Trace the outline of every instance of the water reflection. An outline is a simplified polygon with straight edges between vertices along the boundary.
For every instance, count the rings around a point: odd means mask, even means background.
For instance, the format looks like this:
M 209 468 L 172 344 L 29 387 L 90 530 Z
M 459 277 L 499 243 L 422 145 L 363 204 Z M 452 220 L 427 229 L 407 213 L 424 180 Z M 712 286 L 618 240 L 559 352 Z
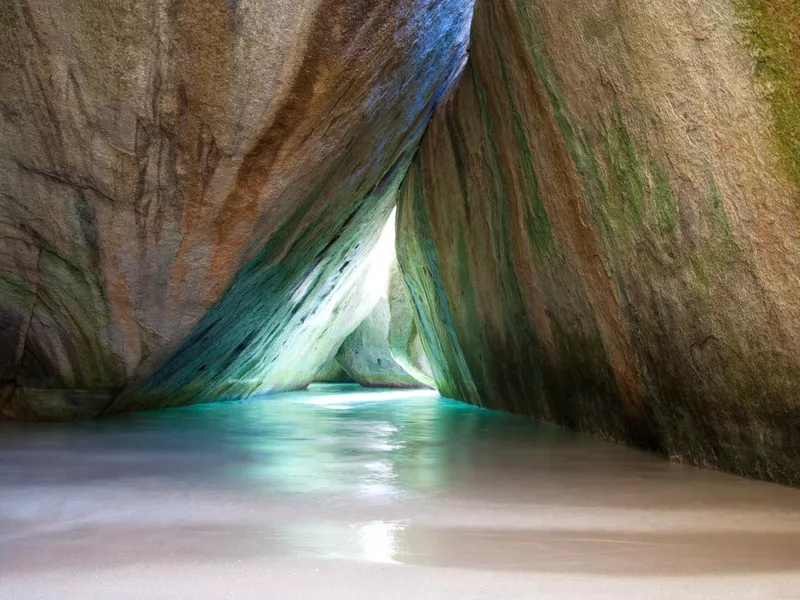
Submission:
M 390 521 L 374 520 L 363 524 L 327 522 L 303 523 L 295 523 L 277 528 L 274 534 L 285 546 L 289 551 L 305 557 L 329 558 L 364 561 L 373 563 L 402 564 L 403 549 L 400 543 L 400 536 L 410 523 L 406 521 Z
M 70 566 L 78 555 L 94 564 L 115 565 L 134 560 L 241 560 L 289 557 L 477 569 L 636 575 L 735 572 L 746 567 L 761 572 L 800 571 L 800 493 L 794 490 L 673 464 L 648 454 L 586 438 L 537 423 L 471 407 L 426 393 L 365 390 L 351 386 L 336 386 L 239 402 L 120 416 L 102 421 L 65 425 L 0 423 L 0 569 L 41 570 Z
M 258 428 L 258 433 L 227 439 L 222 449 L 246 456 L 234 476 L 239 481 L 257 482 L 269 490 L 307 495 L 316 494 L 331 497 L 356 495 L 377 502 L 394 500 L 410 494 L 426 492 L 444 482 L 441 434 L 429 427 L 420 438 L 420 424 L 436 422 L 440 406 L 435 394 L 403 391 L 366 391 L 354 386 L 338 386 L 336 395 L 315 388 L 300 395 L 285 395 L 258 402 L 250 402 L 240 407 L 245 412 L 244 419 Z M 217 428 L 229 412 L 218 407 L 206 407 L 205 411 L 219 412 L 213 426 Z M 204 426 L 208 419 L 201 419 Z

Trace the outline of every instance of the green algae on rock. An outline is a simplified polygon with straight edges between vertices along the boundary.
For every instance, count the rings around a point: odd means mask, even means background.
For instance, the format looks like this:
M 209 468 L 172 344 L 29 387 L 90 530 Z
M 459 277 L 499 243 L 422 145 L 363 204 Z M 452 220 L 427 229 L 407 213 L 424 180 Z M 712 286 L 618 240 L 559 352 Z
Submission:
M 797 221 L 798 187 L 786 169 L 792 139 L 781 141 L 781 130 L 792 129 L 781 103 L 800 73 L 792 64 L 798 10 L 791 2 L 617 3 L 610 0 L 558 3 L 541 0 L 479 0 L 476 5 L 469 62 L 466 73 L 437 110 L 402 187 L 398 210 L 398 255 L 417 311 L 418 324 L 438 388 L 447 395 L 492 408 L 522 413 L 616 440 L 634 442 L 684 461 L 787 482 L 800 481 L 800 241 Z M 779 48 L 753 60 L 753 48 L 768 39 L 766 32 L 781 32 Z M 765 77 L 785 77 L 773 85 L 765 98 Z M 743 19 L 752 35 L 743 35 Z
M 796 185 L 800 188 L 800 4 L 793 0 L 734 0 L 739 22 L 755 61 L 754 72 L 762 92 L 769 102 L 772 109 L 773 130 L 777 147 L 782 156 L 783 165 L 794 179 Z

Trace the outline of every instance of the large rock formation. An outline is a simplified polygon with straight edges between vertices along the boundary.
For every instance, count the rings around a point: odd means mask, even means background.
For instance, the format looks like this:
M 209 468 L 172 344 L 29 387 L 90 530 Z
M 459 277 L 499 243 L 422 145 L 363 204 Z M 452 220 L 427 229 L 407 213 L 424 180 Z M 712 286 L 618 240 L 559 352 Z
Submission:
M 524 413 L 611 438 L 632 441 L 688 461 L 786 481 L 800 478 L 800 12 L 793 0 L 747 0 L 627 2 L 608 0 L 477 0 L 468 70 L 435 116 L 405 182 L 399 208 L 399 257 L 411 289 L 425 345 L 442 392 L 487 407 Z
M 123 389 L 127 391 L 108 410 L 156 407 L 202 401 L 225 395 L 304 386 L 326 358 L 369 311 L 377 298 L 361 293 L 372 250 L 392 207 L 394 194 L 434 104 L 464 63 L 472 2 L 465 0 L 236 0 L 8 0 L 0 15 L 0 242 L 0 414 L 5 417 L 67 418 L 98 413 Z
M 662 451 L 677 458 L 791 482 L 800 476 L 800 136 L 800 10 L 794 0 L 743 0 L 631 2 L 608 0 L 478 0 L 470 65 L 440 108 L 406 174 L 429 116 L 464 64 L 472 0 L 144 0 L 8 0 L 0 18 L 0 264 L 0 417 L 70 418 L 129 409 L 154 408 L 304 386 L 375 306 L 387 288 L 374 285 L 391 263 L 389 214 L 401 184 L 398 253 L 415 314 L 409 313 L 398 278 L 364 329 L 380 333 L 375 344 L 358 334 L 350 341 L 375 356 L 382 353 L 421 380 L 429 367 L 443 393 L 489 407 L 520 412 Z

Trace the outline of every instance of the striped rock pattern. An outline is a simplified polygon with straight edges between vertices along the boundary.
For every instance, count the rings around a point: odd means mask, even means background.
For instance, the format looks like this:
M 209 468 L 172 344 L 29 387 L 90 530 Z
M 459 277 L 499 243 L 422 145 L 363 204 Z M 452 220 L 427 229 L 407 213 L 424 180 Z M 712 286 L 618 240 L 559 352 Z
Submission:
M 797 482 L 800 477 L 800 85 L 800 7 L 791 0 L 741 0 L 629 2 L 610 0 L 478 0 L 475 8 L 469 64 L 461 80 L 436 112 L 403 186 L 398 209 L 399 258 L 416 307 L 422 337 L 439 388 L 448 395 L 492 408 L 532 415 L 579 430 L 640 444 L 679 459 L 777 480 Z

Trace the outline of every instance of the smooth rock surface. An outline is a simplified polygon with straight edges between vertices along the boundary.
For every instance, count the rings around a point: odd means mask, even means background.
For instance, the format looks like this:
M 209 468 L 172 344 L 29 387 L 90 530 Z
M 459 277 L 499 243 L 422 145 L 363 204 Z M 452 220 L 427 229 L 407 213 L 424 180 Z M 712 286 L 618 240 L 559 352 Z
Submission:
M 397 264 L 394 262 L 383 278 L 370 281 L 367 285 L 382 288 L 384 292 L 373 310 L 344 341 L 335 356 L 337 362 L 353 380 L 365 387 L 432 387 L 432 378 L 425 371 L 428 366 L 416 329 L 413 308 L 410 302 Z
M 385 600 L 675 599 L 690 600 L 794 598 L 800 588 L 800 491 L 675 464 L 639 451 L 594 440 L 520 418 L 486 411 L 416 391 L 366 391 L 351 387 L 323 388 L 240 403 L 208 405 L 129 415 L 72 425 L 0 423 L 0 598 L 12 600 L 155 600 L 284 599 Z
M 326 362 L 314 377 L 314 382 L 325 383 L 355 383 L 355 381 L 348 375 L 334 357 Z
M 495 409 L 509 410 L 655 449 L 680 460 L 788 482 L 800 483 L 800 135 L 800 11 L 796 2 L 751 0 L 627 2 L 608 0 L 479 0 L 476 6 L 468 70 L 435 115 L 403 187 L 398 224 L 399 259 L 409 284 L 437 385 L 444 394 Z
M 393 357 L 403 370 L 411 375 L 414 379 L 432 389 L 435 385 L 430 364 L 424 349 L 417 325 L 416 311 L 410 297 L 409 290 L 398 264 L 394 262 L 392 266 L 389 278 L 388 303 L 389 309 L 389 324 L 388 343 Z
M 389 306 L 386 298 L 382 298 L 370 314 L 343 343 L 336 355 L 336 360 L 348 374 L 358 383 L 367 387 L 421 387 L 420 383 L 399 365 L 392 354 L 388 341 L 389 329 Z
M 370 256 L 392 207 L 395 191 L 432 108 L 464 63 L 472 4 L 469 0 L 240 0 L 232 3 L 213 0 L 8 0 L 0 12 L 0 256 L 0 417 L 67 419 L 95 412 L 124 390 L 110 411 L 200 402 L 221 394 L 292 388 L 307 383 L 325 359 L 372 308 L 377 299 L 360 288 L 372 265 Z M 90 407 L 73 403 L 76 389 L 101 399 Z

